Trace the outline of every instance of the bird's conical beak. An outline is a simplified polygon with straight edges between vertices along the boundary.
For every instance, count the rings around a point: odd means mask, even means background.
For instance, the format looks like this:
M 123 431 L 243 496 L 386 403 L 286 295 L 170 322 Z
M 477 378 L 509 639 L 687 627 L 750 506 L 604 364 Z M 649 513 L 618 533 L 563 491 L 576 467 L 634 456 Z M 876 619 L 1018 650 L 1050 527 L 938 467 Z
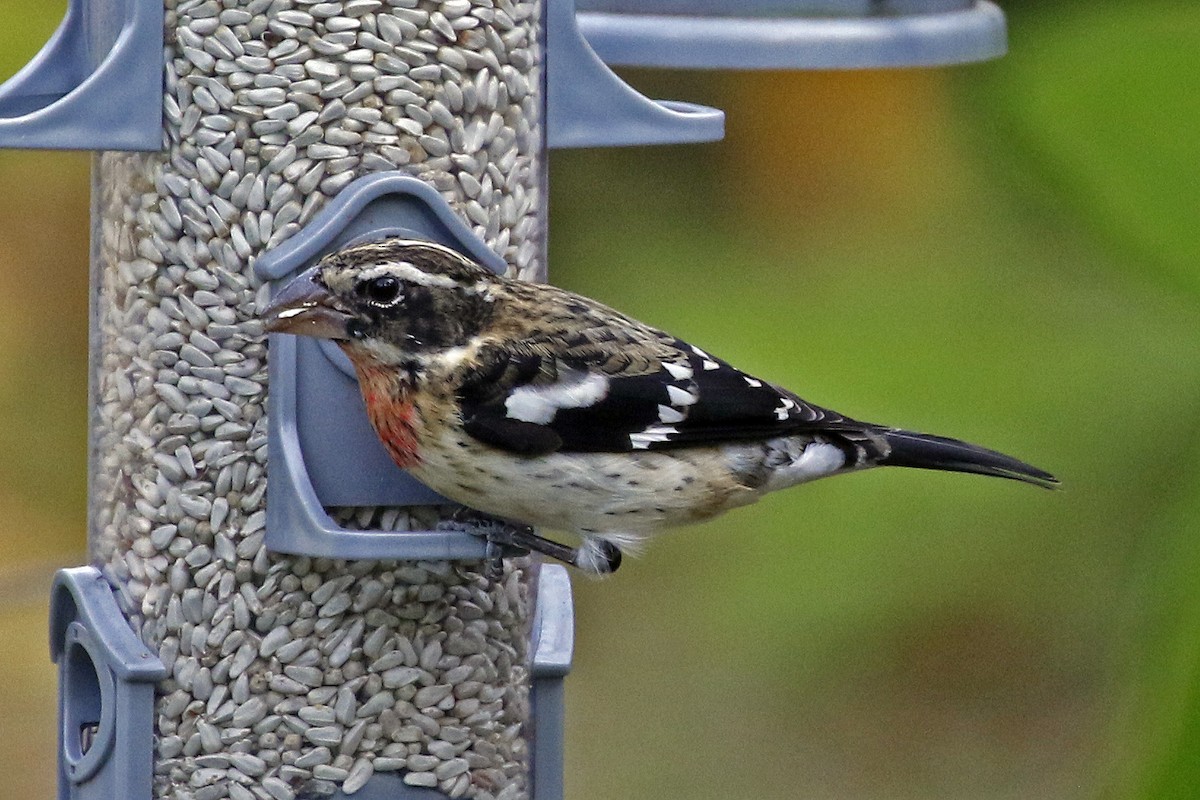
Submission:
M 313 267 L 299 274 L 277 291 L 262 315 L 265 331 L 331 339 L 348 339 L 347 324 L 352 318 L 350 314 L 339 308 L 335 298 L 320 281 L 317 268 Z

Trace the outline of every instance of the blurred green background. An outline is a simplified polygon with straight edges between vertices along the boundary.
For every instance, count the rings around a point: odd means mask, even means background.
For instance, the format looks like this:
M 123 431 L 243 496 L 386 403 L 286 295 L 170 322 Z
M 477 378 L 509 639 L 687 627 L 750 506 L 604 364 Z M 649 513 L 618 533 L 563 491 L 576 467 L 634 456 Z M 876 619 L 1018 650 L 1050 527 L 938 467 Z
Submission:
M 1194 798 L 1200 780 L 1200 9 L 1193 2 L 1008 2 L 1011 55 L 994 63 L 941 70 L 825 73 L 628 73 L 649 94 L 709 103 L 728 111 L 728 136 L 722 144 L 555 153 L 552 159 L 552 279 L 662 326 L 759 375 L 853 416 L 966 438 L 1013 453 L 1059 474 L 1066 488 L 1056 493 L 968 476 L 885 470 L 803 487 L 705 526 L 666 536 L 608 581 L 577 580 L 577 650 L 568 685 L 567 795 L 574 800 L 621 798 L 922 798 Z M 53 791 L 54 679 L 45 641 L 47 585 L 54 568 L 84 561 L 88 156 L 0 151 L 0 686 L 0 798 L 50 797 Z M 65 4 L 0 3 L 0 77 L 11 75 L 47 37 Z

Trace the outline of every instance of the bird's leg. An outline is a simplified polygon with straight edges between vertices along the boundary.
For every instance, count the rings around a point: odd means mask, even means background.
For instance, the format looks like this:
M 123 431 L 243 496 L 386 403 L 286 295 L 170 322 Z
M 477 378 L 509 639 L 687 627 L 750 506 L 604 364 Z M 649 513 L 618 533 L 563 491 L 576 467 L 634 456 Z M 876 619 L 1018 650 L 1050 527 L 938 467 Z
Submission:
M 439 524 L 437 528 L 460 530 L 486 538 L 487 544 L 488 576 L 493 578 L 499 575 L 502 558 L 524 555 L 531 551 L 536 552 L 592 574 L 611 574 L 620 566 L 622 555 L 617 546 L 603 539 L 591 539 L 584 547 L 574 548 L 537 535 L 531 526 L 496 518 L 464 507 L 455 512 L 452 519 Z

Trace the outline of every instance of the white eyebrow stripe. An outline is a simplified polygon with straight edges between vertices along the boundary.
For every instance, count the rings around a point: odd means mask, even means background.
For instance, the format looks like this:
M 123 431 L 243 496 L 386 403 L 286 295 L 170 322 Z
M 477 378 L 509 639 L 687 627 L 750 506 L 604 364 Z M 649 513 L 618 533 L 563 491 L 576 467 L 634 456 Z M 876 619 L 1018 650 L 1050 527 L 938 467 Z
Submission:
M 458 282 L 448 276 L 425 272 L 409 262 L 386 262 L 361 272 L 362 279 L 369 280 L 386 275 L 394 276 L 406 282 L 427 287 L 452 288 L 458 286 Z

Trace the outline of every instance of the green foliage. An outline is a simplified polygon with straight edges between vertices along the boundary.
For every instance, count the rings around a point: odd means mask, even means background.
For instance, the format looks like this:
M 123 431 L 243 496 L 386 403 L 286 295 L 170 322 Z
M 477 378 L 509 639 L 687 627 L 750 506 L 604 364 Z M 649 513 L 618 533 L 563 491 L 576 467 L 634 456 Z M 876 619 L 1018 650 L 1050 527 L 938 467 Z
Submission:
M 0 0 L 0 19 L 4 20 L 0 28 L 0 80 L 8 78 L 31 59 L 48 39 L 63 17 L 67 6 L 66 0 L 52 0 L 48 2 L 26 3 L 13 0 Z
M 1113 3 L 1028 8 L 1013 15 L 1011 57 L 990 69 L 985 91 L 975 94 L 983 114 L 995 122 L 1004 163 L 1016 163 L 1023 180 L 1009 182 L 1021 197 L 1041 193 L 1035 209 L 1067 208 L 1111 254 L 1110 267 L 1130 278 L 1185 292 L 1193 308 L 1200 283 L 1200 136 L 1200 96 L 1194 80 L 1200 69 L 1200 9 L 1191 3 Z M 1172 435 L 1180 451 L 1168 460 L 1170 473 L 1142 490 L 1148 502 L 1132 564 L 1137 578 L 1126 589 L 1123 624 L 1119 628 L 1127 685 L 1135 689 L 1123 732 L 1135 757 L 1122 760 L 1127 797 L 1192 797 L 1200 780 L 1200 694 L 1200 551 L 1194 538 L 1200 507 L 1200 469 L 1196 457 L 1200 437 L 1193 423 L 1200 399 L 1194 391 L 1166 394 L 1159 427 Z M 1167 344 L 1176 349 L 1173 364 L 1163 364 L 1161 376 L 1193 367 L 1197 337 L 1194 327 Z
M 1012 19 L 1012 56 L 994 64 L 945 72 L 957 91 L 911 137 L 934 143 L 884 167 L 923 175 L 881 211 L 870 185 L 835 209 L 820 194 L 784 209 L 767 205 L 729 164 L 740 147 L 739 100 L 782 77 L 741 75 L 698 98 L 728 109 L 732 138 L 710 147 L 558 154 L 554 163 L 552 278 L 669 329 L 812 400 L 860 417 L 957 435 L 1005 449 L 1060 473 L 1066 488 L 1055 494 L 957 476 L 879 473 L 813 485 L 656 543 L 645 558 L 602 586 L 580 585 L 580 671 L 572 679 L 573 743 L 569 788 L 580 796 L 931 798 L 1185 797 L 1195 786 L 1200 713 L 1197 570 L 1194 418 L 1200 401 L 1200 327 L 1192 288 L 1197 236 L 1196 96 L 1185 88 L 1196 72 L 1181 41 L 1191 10 L 1111 3 L 1019 9 Z M 897 132 L 865 105 L 851 122 L 878 126 L 881 144 Z M 811 176 L 779 167 L 769 179 L 801 183 Z M 823 105 L 794 108 L 796 116 L 833 117 Z M 838 158 L 836 152 L 813 152 L 812 163 Z M 596 729 L 622 731 L 608 741 Z
M 1196 292 L 1200 287 L 1200 236 L 1197 232 L 1200 215 L 1200 136 L 1194 135 L 1200 122 L 1200 95 L 1195 78 L 1200 71 L 1200 5 L 1161 1 L 1133 3 L 1041 4 L 1012 14 L 1010 55 L 987 70 L 988 79 L 976 97 L 990 108 L 984 110 L 997 124 L 997 145 L 1020 157 L 1055 201 L 1079 217 L 1098 240 L 1120 248 L 1123 269 Z

